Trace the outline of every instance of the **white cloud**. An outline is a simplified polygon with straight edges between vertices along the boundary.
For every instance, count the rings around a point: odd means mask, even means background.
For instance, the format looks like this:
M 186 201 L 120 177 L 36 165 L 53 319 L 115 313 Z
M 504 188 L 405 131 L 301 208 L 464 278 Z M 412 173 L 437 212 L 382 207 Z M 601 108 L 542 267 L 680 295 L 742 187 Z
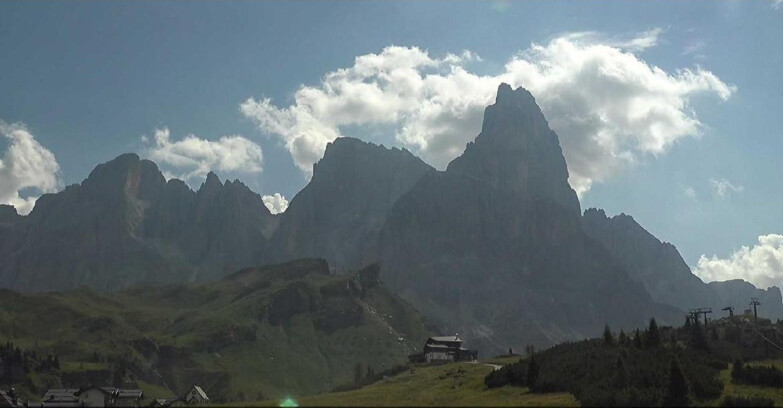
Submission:
M 279 193 L 275 193 L 272 195 L 263 195 L 262 199 L 265 205 L 270 211 L 273 214 L 277 214 L 285 212 L 287 208 L 289 203 L 287 199 Z
M 772 7 L 775 9 L 781 9 L 783 5 L 783 0 L 772 0 Z
M 263 171 L 263 155 L 261 147 L 255 143 L 239 135 L 224 136 L 215 141 L 201 139 L 191 134 L 178 141 L 171 141 L 169 128 L 155 129 L 153 141 L 142 135 L 142 142 L 149 145 L 145 153 L 150 159 L 163 166 L 169 166 L 173 168 L 174 172 L 168 171 L 164 172 L 167 178 L 176 177 L 186 180 L 193 178 L 204 178 L 209 171 L 256 173 Z
M 719 179 L 710 179 L 709 181 L 713 189 L 714 193 L 718 196 L 722 198 L 727 196 L 727 193 L 734 192 L 742 192 L 745 188 L 741 185 L 736 185 L 724 178 Z
M 37 196 L 22 197 L 19 193 L 23 190 L 30 189 L 34 190 L 36 194 L 53 192 L 60 188 L 61 184 L 59 177 L 59 166 L 53 153 L 41 145 L 27 129 L 23 124 L 7 124 L 0 119 L 0 134 L 7 139 L 9 144 L 0 163 L 0 203 L 13 205 L 20 214 L 27 214 L 33 209 Z
M 287 107 L 276 107 L 270 99 L 249 99 L 240 105 L 241 112 L 254 120 L 262 131 L 280 137 L 298 165 L 307 174 L 321 157 L 327 143 L 342 135 L 348 127 L 359 125 L 371 128 L 392 128 L 397 142 L 415 152 L 436 168 L 443 169 L 449 161 L 462 153 L 467 142 L 472 141 L 480 130 L 484 107 L 493 102 L 500 81 L 527 88 L 536 98 L 551 126 L 559 135 L 569 168 L 571 185 L 581 194 L 589 190 L 593 182 L 605 180 L 642 155 L 664 153 L 681 138 L 698 136 L 702 125 L 689 103 L 691 96 L 700 93 L 716 95 L 725 101 L 735 90 L 712 73 L 699 67 L 668 72 L 647 63 L 633 53 L 657 45 L 660 29 L 654 29 L 631 38 L 608 38 L 592 32 L 561 35 L 545 45 L 534 44 L 509 59 L 498 75 L 477 75 L 466 68 L 467 62 L 478 63 L 479 59 L 470 52 L 436 58 L 420 48 L 391 46 L 380 52 L 357 57 L 352 66 L 327 73 L 317 86 L 301 86 L 294 95 L 294 103 Z
M 685 189 L 685 195 L 690 198 L 693 199 L 697 198 L 696 197 L 696 193 L 693 187 L 689 186 L 688 185 Z
M 751 248 L 743 246 L 728 258 L 722 260 L 716 256 L 708 257 L 702 255 L 698 261 L 698 265 L 693 269 L 693 273 L 706 281 L 721 281 L 733 279 L 743 279 L 759 287 L 764 288 L 775 285 L 780 287 L 783 282 L 783 235 L 770 234 L 758 236 L 758 243 Z

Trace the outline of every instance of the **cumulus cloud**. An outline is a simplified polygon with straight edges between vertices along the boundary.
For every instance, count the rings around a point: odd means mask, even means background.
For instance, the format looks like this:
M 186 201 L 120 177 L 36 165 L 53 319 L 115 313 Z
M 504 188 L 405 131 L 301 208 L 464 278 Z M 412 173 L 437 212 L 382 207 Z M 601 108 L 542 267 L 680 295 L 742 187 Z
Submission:
M 697 267 L 693 268 L 693 273 L 706 281 L 721 281 L 733 279 L 743 279 L 759 287 L 764 288 L 775 285 L 780 286 L 783 281 L 783 235 L 770 234 L 758 236 L 758 243 L 751 248 L 744 246 L 727 258 L 723 259 L 713 255 L 710 259 L 703 254 L 698 261 Z
M 53 153 L 39 143 L 23 124 L 7 124 L 0 120 L 0 133 L 9 143 L 7 148 L 0 162 L 0 203 L 13 205 L 20 214 L 28 214 L 33 208 L 38 197 L 36 194 L 53 192 L 60 188 L 59 172 L 60 168 Z M 32 190 L 35 194 L 25 197 L 20 196 L 21 190 Z
M 736 185 L 724 178 L 719 179 L 710 179 L 709 181 L 711 185 L 714 192 L 717 196 L 722 198 L 728 196 L 726 195 L 732 192 L 742 192 L 745 188 L 741 185 Z
M 685 194 L 688 198 L 695 199 L 696 197 L 696 192 L 694 188 L 690 186 L 687 186 L 685 189 Z
M 735 90 L 711 72 L 698 67 L 667 72 L 642 60 L 636 53 L 657 45 L 661 30 L 655 29 L 630 38 L 606 37 L 593 32 L 564 34 L 543 45 L 535 44 L 511 57 L 499 74 L 482 75 L 471 72 L 467 66 L 480 63 L 476 55 L 467 51 L 438 58 L 417 47 L 389 46 L 379 53 L 358 56 L 352 66 L 326 73 L 318 86 L 302 86 L 295 92 L 293 105 L 279 108 L 268 98 L 246 100 L 240 107 L 243 114 L 254 120 L 262 132 L 279 137 L 291 153 L 296 164 L 307 174 L 322 156 L 326 145 L 352 127 L 391 129 L 396 142 L 415 152 L 434 167 L 441 169 L 463 152 L 467 142 L 472 141 L 480 130 L 484 107 L 492 103 L 500 81 L 527 88 L 536 98 L 551 126 L 559 135 L 569 168 L 571 185 L 581 194 L 589 190 L 593 182 L 605 180 L 642 155 L 664 153 L 680 138 L 697 136 L 703 127 L 689 103 L 692 96 L 701 93 L 714 95 L 725 101 Z
M 166 172 L 167 176 L 173 176 L 186 180 L 193 178 L 204 178 L 209 171 L 256 173 L 261 172 L 263 167 L 263 155 L 261 147 L 257 144 L 239 135 L 224 136 L 215 141 L 202 139 L 191 134 L 178 141 L 171 141 L 170 132 L 168 128 L 155 129 L 153 140 L 143 135 L 142 140 L 145 144 L 149 145 L 145 153 L 151 159 L 161 165 L 173 168 L 174 172 Z
M 266 195 L 262 196 L 262 201 L 272 214 L 277 214 L 285 212 L 287 208 L 289 203 L 287 199 L 279 193 L 275 193 L 272 195 Z

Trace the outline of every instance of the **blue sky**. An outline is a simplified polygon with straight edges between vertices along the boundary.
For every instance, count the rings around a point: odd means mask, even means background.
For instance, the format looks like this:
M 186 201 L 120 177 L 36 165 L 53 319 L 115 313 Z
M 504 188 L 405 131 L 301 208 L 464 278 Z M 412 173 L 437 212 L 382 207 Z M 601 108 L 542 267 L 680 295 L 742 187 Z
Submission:
M 707 71 L 731 91 L 722 97 L 717 85 L 698 92 L 683 91 L 681 113 L 700 122 L 696 133 L 681 135 L 663 149 L 633 150 L 633 163 L 618 162 L 590 184 L 581 199 L 583 208 L 599 206 L 609 214 L 628 213 L 659 238 L 676 244 L 689 265 L 695 266 L 702 254 L 717 256 L 712 264 L 704 260 L 702 276 L 718 278 L 751 273 L 748 265 L 770 269 L 756 282 L 775 283 L 783 274 L 766 264 L 772 254 L 783 256 L 783 245 L 768 237 L 783 233 L 783 159 L 783 74 L 783 7 L 770 1 L 678 2 L 299 2 L 61 2 L 0 2 L 0 122 L 13 137 L 0 138 L 6 171 L 11 163 L 9 153 L 20 128 L 57 159 L 56 183 L 43 176 L 16 177 L 4 183 L 0 174 L 0 197 L 30 197 L 83 180 L 94 166 L 127 151 L 155 159 L 170 176 L 192 175 L 187 182 L 197 188 L 202 171 L 212 165 L 221 177 L 239 178 L 262 195 L 280 193 L 290 200 L 307 182 L 306 168 L 312 160 L 293 157 L 286 134 L 277 134 L 241 105 L 250 99 L 257 104 L 270 97 L 269 113 L 299 105 L 294 94 L 304 86 L 318 91 L 326 74 L 355 66 L 356 57 L 383 53 L 391 45 L 419 51 L 437 62 L 420 72 L 447 76 L 456 66 L 488 81 L 503 73 L 507 62 L 538 44 L 552 56 L 557 39 L 614 47 L 686 84 L 678 70 Z M 452 156 L 434 149 L 448 139 L 431 140 L 425 149 L 413 136 L 407 144 L 394 136 L 399 124 L 377 122 L 341 125 L 339 134 L 358 136 L 374 142 L 407 147 L 437 165 Z M 181 155 L 193 146 L 205 146 L 214 155 L 185 162 Z M 629 41 L 653 38 L 653 45 L 633 46 Z M 554 103 L 548 112 L 569 112 Z M 192 134 L 191 144 L 176 144 Z M 155 144 L 167 129 L 164 145 Z M 450 52 L 459 62 L 448 62 Z

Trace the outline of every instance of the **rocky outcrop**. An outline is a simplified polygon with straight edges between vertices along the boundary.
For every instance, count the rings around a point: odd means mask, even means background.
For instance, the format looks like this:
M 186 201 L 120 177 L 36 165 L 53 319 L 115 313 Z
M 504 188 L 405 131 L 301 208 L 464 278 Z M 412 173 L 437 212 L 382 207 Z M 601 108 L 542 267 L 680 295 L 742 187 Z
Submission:
M 485 352 L 497 352 L 530 344 L 548 345 L 559 341 L 597 335 L 606 322 L 615 327 L 638 327 L 653 315 L 660 320 L 680 319 L 680 311 L 654 303 L 642 285 L 636 282 L 606 250 L 583 233 L 578 201 L 567 181 L 568 174 L 557 137 L 550 129 L 531 95 L 524 89 L 511 90 L 507 85 L 500 85 L 496 103 L 486 109 L 482 132 L 444 172 L 430 172 L 395 204 L 382 232 L 379 247 L 383 280 L 449 332 L 458 332 Z
M 634 278 L 643 284 L 655 301 L 672 305 L 686 311 L 692 308 L 705 307 L 713 303 L 713 294 L 704 282 L 693 274 L 673 244 L 662 242 L 647 231 L 630 216 L 622 214 L 609 218 L 601 209 L 589 209 L 584 212 L 583 220 L 584 230 L 588 235 L 602 244 L 623 266 Z
M 26 291 L 61 290 L 83 285 L 102 290 L 114 290 L 138 282 L 169 282 L 213 279 L 223 276 L 227 271 L 262 263 L 267 240 L 264 233 L 270 236 L 276 222 L 264 205 L 260 197 L 238 181 L 222 184 L 213 173 L 196 194 L 179 180 L 166 181 L 154 162 L 140 159 L 136 154 L 125 154 L 95 168 L 83 183 L 69 186 L 57 194 L 46 194 L 39 198 L 33 211 L 22 221 L 15 221 L 13 233 L 0 233 L 0 254 L 6 262 L 0 265 L 0 286 Z
M 339 270 L 357 267 L 371 257 L 371 252 L 375 247 L 379 233 L 393 204 L 423 176 L 435 170 L 405 149 L 390 149 L 356 139 L 344 137 L 336 140 L 327 146 L 324 156 L 313 168 L 313 177 L 309 184 L 293 198 L 282 219 L 280 227 L 274 238 L 279 250 L 275 252 L 278 261 L 316 256 L 326 258 L 331 265 Z
M 719 282 L 711 282 L 707 285 L 716 295 L 721 303 L 717 304 L 713 309 L 719 316 L 723 316 L 727 312 L 719 312 L 723 307 L 730 306 L 734 307 L 735 313 L 739 314 L 746 310 L 752 310 L 753 308 L 750 304 L 751 298 L 757 298 L 760 304 L 757 308 L 758 314 L 761 317 L 769 318 L 774 321 L 783 318 L 783 299 L 780 288 L 775 286 L 765 289 L 761 289 L 756 287 L 750 283 L 740 279 L 736 279 Z
M 696 308 L 709 307 L 713 309 L 716 318 L 727 313 L 720 310 L 727 306 L 733 306 L 738 314 L 747 308 L 751 298 L 756 297 L 766 306 L 760 309 L 760 316 L 776 319 L 783 317 L 783 304 L 779 288 L 759 289 L 747 282 L 739 280 L 705 283 L 694 275 L 673 244 L 662 242 L 647 231 L 630 216 L 622 214 L 609 218 L 601 209 L 589 209 L 584 212 L 583 223 L 585 232 L 606 248 L 636 280 L 642 283 L 655 301 L 673 305 L 685 311 Z

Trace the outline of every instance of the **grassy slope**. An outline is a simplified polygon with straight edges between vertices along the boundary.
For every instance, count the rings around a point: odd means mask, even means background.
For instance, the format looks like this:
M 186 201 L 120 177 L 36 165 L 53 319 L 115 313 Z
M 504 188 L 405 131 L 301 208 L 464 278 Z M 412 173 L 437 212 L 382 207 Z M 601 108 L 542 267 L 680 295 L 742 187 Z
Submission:
M 724 370 L 720 373 L 720 377 L 725 385 L 723 392 L 720 398 L 710 402 L 706 405 L 713 406 L 719 406 L 722 399 L 727 396 L 738 396 L 772 398 L 775 402 L 775 406 L 783 406 L 783 390 L 776 388 L 731 384 L 731 364 L 728 370 Z M 774 365 L 778 368 L 783 370 L 783 360 L 768 360 L 760 361 L 748 362 L 748 365 Z
M 54 294 L 21 294 L 5 291 L 0 294 L 0 341 L 11 341 L 26 349 L 58 354 L 63 364 L 63 372 L 78 373 L 106 367 L 107 363 L 92 363 L 92 353 L 138 361 L 134 380 L 153 385 L 146 391 L 149 396 L 161 397 L 187 388 L 191 383 L 198 383 L 213 395 L 222 394 L 223 400 L 276 398 L 289 392 L 318 393 L 352 381 L 354 367 L 358 362 L 365 367 L 370 363 L 377 372 L 405 361 L 407 354 L 418 348 L 428 334 L 418 313 L 380 287 L 360 289 L 351 288 L 352 276 L 329 276 L 317 261 L 301 261 L 273 267 L 243 271 L 220 281 L 207 284 L 183 284 L 135 287 L 115 294 L 103 295 L 86 289 Z M 294 284 L 300 285 L 316 305 L 285 318 L 283 324 L 271 324 L 265 314 L 278 292 Z M 361 317 L 352 324 L 330 333 L 318 329 L 314 320 L 325 312 L 341 314 L 341 308 L 330 306 L 334 299 L 352 307 L 364 307 Z M 324 294 L 324 287 L 332 289 L 332 295 Z M 404 333 L 405 341 L 397 341 L 399 333 Z M 41 383 L 40 388 L 57 385 Z
M 527 388 L 505 387 L 489 390 L 484 386 L 484 378 L 493 368 L 482 363 L 474 364 L 465 362 L 433 366 L 421 366 L 414 368 L 413 373 L 406 371 L 391 378 L 387 381 L 381 381 L 357 390 L 295 398 L 300 406 L 578 406 L 576 400 L 569 393 L 534 394 L 528 392 Z M 264 406 L 276 406 L 280 401 L 266 401 L 247 405 Z

